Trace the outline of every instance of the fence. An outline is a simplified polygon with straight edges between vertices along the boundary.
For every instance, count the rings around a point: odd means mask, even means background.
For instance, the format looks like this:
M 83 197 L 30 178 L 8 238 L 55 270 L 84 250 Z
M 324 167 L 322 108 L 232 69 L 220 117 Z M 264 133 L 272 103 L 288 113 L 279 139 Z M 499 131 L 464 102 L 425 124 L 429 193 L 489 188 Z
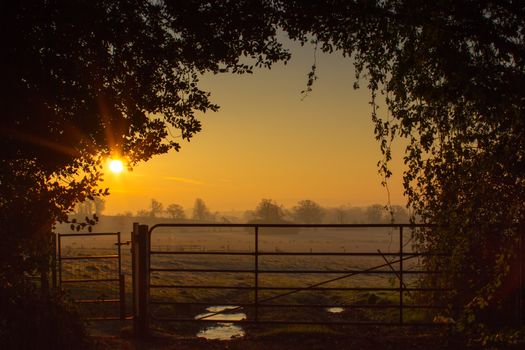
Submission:
M 118 320 L 126 318 L 125 277 L 122 270 L 121 248 L 122 244 L 120 231 L 115 233 L 81 233 L 57 234 L 57 259 L 58 281 L 60 286 L 73 292 L 74 301 L 81 305 L 88 306 L 92 313 L 98 311 L 103 312 L 105 308 L 97 308 L 93 305 L 110 304 L 118 305 L 118 316 L 98 315 L 91 315 L 90 320 Z M 92 240 L 101 237 L 109 238 L 108 243 L 112 246 L 107 249 L 109 253 L 97 251 L 93 254 L 89 249 L 77 248 L 73 250 L 69 244 L 65 246 L 69 249 L 64 249 L 64 241 L 69 240 L 76 244 L 75 240 L 86 239 Z M 108 289 L 118 291 L 111 297 L 107 296 Z M 92 286 L 97 285 L 98 287 L 85 288 L 87 285 Z M 83 294 L 82 298 L 77 294 Z
M 430 256 L 430 253 L 408 251 L 404 238 L 406 231 L 428 226 L 401 224 L 394 225 L 384 224 L 327 225 L 273 224 L 159 224 L 151 227 L 135 224 L 133 238 L 133 251 L 135 302 L 134 307 L 136 318 L 135 328 L 140 332 L 147 332 L 149 320 L 184 322 L 192 321 L 258 323 L 326 323 L 361 325 L 428 325 L 433 324 L 428 322 L 407 322 L 404 315 L 407 309 L 417 310 L 442 308 L 438 305 L 406 303 L 406 296 L 413 292 L 426 293 L 445 290 L 441 289 L 407 285 L 407 276 L 436 273 L 436 271 L 410 270 L 406 268 L 406 263 L 418 257 Z M 308 251 L 286 251 L 261 249 L 261 230 L 276 229 L 286 230 L 323 229 L 348 230 L 373 228 L 391 229 L 398 231 L 398 247 L 396 252 L 368 251 L 324 251 L 320 252 Z M 172 250 L 151 248 L 151 244 L 159 229 L 187 229 L 204 228 L 216 230 L 242 230 L 246 235 L 253 234 L 251 250 L 233 249 L 223 246 L 216 250 L 194 249 L 186 249 Z M 365 309 L 393 309 L 397 311 L 397 319 L 393 322 L 378 321 L 372 322 L 363 322 L 354 320 L 318 321 L 306 321 L 302 319 L 280 320 L 269 318 L 261 318 L 261 310 L 276 308 L 287 310 L 301 308 L 326 308 L 331 306 Z M 190 318 L 173 317 L 173 315 L 163 316 L 155 313 L 155 308 L 161 306 L 169 311 L 174 307 L 181 309 L 197 306 L 210 305 L 210 301 L 176 301 L 165 298 L 159 300 L 158 296 L 169 290 L 181 291 L 185 290 L 230 291 L 237 293 L 251 293 L 249 302 L 235 303 L 233 307 Z M 368 292 L 397 293 L 397 303 L 354 305 L 356 304 L 332 305 L 309 303 L 290 303 L 282 302 L 286 297 L 305 292 L 331 293 Z M 261 259 L 268 258 L 293 258 L 302 257 L 306 259 L 363 258 L 374 258 L 383 261 L 370 267 L 358 269 L 320 269 L 312 268 L 294 269 L 264 268 Z M 251 259 L 251 268 L 205 268 L 169 267 L 177 263 L 172 258 L 191 255 L 197 259 L 211 258 L 216 259 L 228 257 Z M 240 285 L 167 283 L 149 282 L 160 279 L 159 274 L 171 274 L 184 273 L 194 276 L 201 274 L 215 274 L 233 276 L 243 281 Z M 321 276 L 329 274 L 334 277 L 301 286 L 260 285 L 262 276 L 278 275 L 303 277 L 307 275 Z M 391 276 L 397 281 L 396 286 L 385 287 L 359 286 L 330 286 L 353 277 L 373 274 Z M 247 318 L 243 320 L 220 319 L 216 316 L 241 309 L 252 310 Z M 247 285 L 242 276 L 253 276 L 252 285 Z M 269 292 L 277 293 L 270 296 L 261 296 Z M 162 259 L 163 263 L 156 263 L 156 259 Z M 186 247 L 182 243 L 178 247 Z M 218 300 L 219 305 L 225 305 Z

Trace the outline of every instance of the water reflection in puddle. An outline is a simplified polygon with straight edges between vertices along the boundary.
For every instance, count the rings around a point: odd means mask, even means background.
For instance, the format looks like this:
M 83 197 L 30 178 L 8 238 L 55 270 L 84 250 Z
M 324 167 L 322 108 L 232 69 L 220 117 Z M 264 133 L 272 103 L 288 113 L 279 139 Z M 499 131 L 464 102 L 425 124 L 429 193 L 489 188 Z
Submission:
M 340 307 L 331 307 L 326 309 L 327 312 L 335 314 L 336 313 L 340 313 L 344 311 L 344 308 Z
M 210 324 L 197 333 L 197 337 L 201 337 L 212 340 L 229 340 L 233 338 L 242 337 L 246 334 L 240 326 L 227 322 L 218 322 L 214 324 Z M 205 319 L 210 320 L 238 321 L 246 319 L 246 313 L 227 313 L 227 312 L 214 315 L 214 313 L 221 312 L 227 310 L 237 309 L 237 306 L 211 306 L 206 309 L 207 313 L 199 314 L 194 318 L 197 319 L 210 315 Z

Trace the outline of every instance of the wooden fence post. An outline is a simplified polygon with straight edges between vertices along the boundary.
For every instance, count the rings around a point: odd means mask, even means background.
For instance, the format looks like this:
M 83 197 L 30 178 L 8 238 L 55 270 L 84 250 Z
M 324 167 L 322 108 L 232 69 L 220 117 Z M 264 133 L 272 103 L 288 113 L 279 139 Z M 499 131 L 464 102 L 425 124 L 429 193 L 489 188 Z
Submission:
M 134 332 L 136 336 L 142 337 L 147 335 L 149 326 L 148 322 L 149 318 L 148 304 L 149 294 L 149 241 L 148 225 L 133 224 L 132 245 L 132 267 L 133 271 L 132 275 L 133 281 L 133 318 Z

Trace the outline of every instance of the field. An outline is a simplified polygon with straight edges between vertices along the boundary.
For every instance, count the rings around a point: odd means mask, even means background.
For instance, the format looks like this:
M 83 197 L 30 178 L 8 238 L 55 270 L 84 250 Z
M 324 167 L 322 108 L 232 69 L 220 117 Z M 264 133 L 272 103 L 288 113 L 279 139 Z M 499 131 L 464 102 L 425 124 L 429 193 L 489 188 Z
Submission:
M 331 229 L 264 228 L 259 230 L 258 255 L 258 299 L 260 306 L 257 311 L 257 319 L 262 322 L 318 322 L 325 323 L 380 322 L 395 323 L 399 321 L 400 281 L 394 270 L 400 270 L 399 261 L 388 265 L 384 262 L 398 260 L 397 256 L 349 256 L 341 253 L 369 253 L 398 254 L 400 241 L 398 229 L 371 228 Z M 191 320 L 211 307 L 223 305 L 241 307 L 218 316 L 228 320 L 228 313 L 241 313 L 246 320 L 254 321 L 256 311 L 252 304 L 255 299 L 255 272 L 224 272 L 228 270 L 254 271 L 255 259 L 254 255 L 214 255 L 218 253 L 253 253 L 255 246 L 253 228 L 160 228 L 153 231 L 151 239 L 151 269 L 173 269 L 178 271 L 152 271 L 150 295 L 152 315 L 156 318 Z M 81 259 L 62 261 L 62 281 L 74 279 L 102 279 L 118 277 L 118 259 Z M 116 253 L 115 237 L 62 237 L 62 256 L 108 255 Z M 62 284 L 76 300 L 119 299 L 118 282 L 84 282 Z M 79 304 L 87 317 L 118 317 L 118 302 Z M 409 271 L 422 270 L 421 263 L 417 258 L 404 261 L 403 278 L 405 288 L 417 287 L 419 275 Z M 403 322 L 431 322 L 438 310 L 405 308 Z M 127 308 L 129 315 L 131 295 L 131 266 L 129 246 L 122 246 L 122 270 L 126 276 Z M 159 327 L 169 330 L 175 328 L 195 334 L 199 327 L 191 323 L 158 322 Z M 411 232 L 406 229 L 403 235 L 403 254 L 413 252 Z M 403 295 L 404 305 L 424 303 L 424 297 L 414 301 L 414 292 L 405 291 Z M 263 255 L 267 254 L 300 252 L 313 253 L 339 253 L 342 255 Z M 359 273 L 343 278 L 351 271 L 359 272 L 380 265 L 384 266 L 368 273 Z M 165 253 L 171 251 L 183 252 L 177 255 Z M 318 287 L 299 291 L 314 284 Z M 323 283 L 336 278 L 341 279 L 328 283 Z M 128 241 L 129 237 L 123 236 L 122 241 Z M 206 272 L 202 270 L 219 270 L 215 272 Z

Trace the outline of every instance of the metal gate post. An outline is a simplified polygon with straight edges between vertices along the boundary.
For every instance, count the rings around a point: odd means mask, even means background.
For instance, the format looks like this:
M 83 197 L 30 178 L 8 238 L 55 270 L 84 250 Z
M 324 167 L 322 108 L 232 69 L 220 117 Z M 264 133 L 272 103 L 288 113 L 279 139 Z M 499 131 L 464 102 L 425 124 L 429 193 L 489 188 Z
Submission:
M 57 291 L 57 285 L 58 287 L 57 280 L 57 267 L 58 269 L 57 260 L 57 253 L 58 255 L 57 246 L 57 236 L 53 231 L 52 236 L 52 253 L 51 266 L 52 282 L 53 290 Z
M 138 336 L 145 336 L 148 332 L 148 317 L 149 313 L 148 309 L 149 289 L 149 242 L 148 225 L 133 224 L 132 245 L 132 267 L 133 271 L 132 275 L 133 281 L 133 303 L 134 333 Z
M 403 252 L 404 245 L 403 240 L 403 228 L 402 224 L 399 228 L 399 284 L 399 324 L 402 325 L 404 324 L 404 305 L 403 290 L 404 286 L 403 275 L 403 261 L 404 257 Z

